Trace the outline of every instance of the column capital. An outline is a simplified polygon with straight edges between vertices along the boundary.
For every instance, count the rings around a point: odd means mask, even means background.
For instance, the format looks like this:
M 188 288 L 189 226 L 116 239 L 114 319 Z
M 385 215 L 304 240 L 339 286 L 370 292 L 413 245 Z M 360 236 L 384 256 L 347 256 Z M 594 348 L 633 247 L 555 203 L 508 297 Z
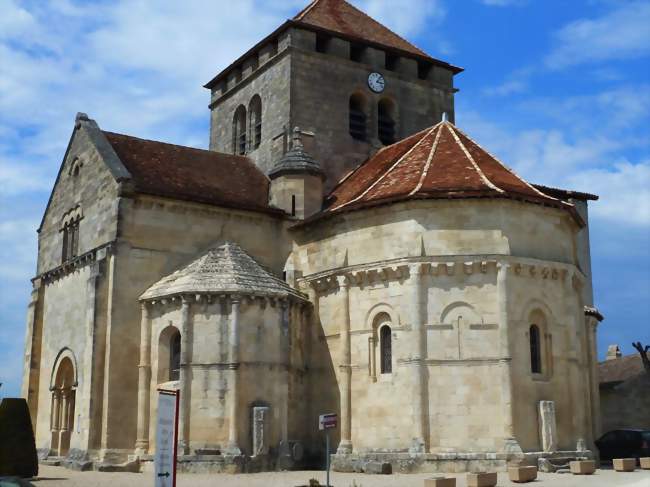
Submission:
M 339 288 L 343 289 L 344 288 L 349 288 L 350 284 L 350 279 L 348 275 L 336 275 L 335 278 L 339 287 Z
M 409 271 L 409 275 L 414 278 L 419 277 L 423 274 L 424 274 L 424 269 L 423 271 L 424 264 L 419 262 L 417 263 L 412 263 L 408 265 Z

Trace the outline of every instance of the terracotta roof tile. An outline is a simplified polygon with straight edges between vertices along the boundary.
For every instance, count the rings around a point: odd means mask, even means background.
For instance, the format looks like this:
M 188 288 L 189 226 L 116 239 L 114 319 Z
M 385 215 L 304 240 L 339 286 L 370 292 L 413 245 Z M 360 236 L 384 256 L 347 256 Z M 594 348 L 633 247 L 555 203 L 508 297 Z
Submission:
M 598 369 L 599 381 L 601 385 L 611 383 L 619 383 L 638 375 L 644 372 L 644 368 L 642 360 L 639 354 L 631 354 L 619 358 L 603 361 L 598 364 Z
M 269 179 L 247 158 L 238 156 L 143 139 L 104 131 L 105 135 L 122 162 L 132 175 L 136 191 L 154 195 L 236 208 L 266 211 L 275 211 L 268 206 Z
M 355 37 L 420 56 L 430 57 L 427 54 L 366 14 L 344 0 L 315 0 L 294 17 L 294 21 L 342 34 L 348 36 Z
M 509 198 L 570 210 L 575 214 L 574 206 L 544 193 L 521 178 L 449 122 L 441 122 L 435 126 L 383 149 L 365 162 L 335 187 L 328 197 L 326 213 L 341 211 L 408 198 L 472 198 L 476 197 Z

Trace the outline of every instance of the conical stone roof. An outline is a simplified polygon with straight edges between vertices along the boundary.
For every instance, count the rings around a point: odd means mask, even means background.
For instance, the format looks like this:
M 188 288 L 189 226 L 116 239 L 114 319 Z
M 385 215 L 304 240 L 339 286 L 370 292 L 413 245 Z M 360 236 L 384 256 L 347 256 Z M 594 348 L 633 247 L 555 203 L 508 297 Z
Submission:
M 148 300 L 182 294 L 237 294 L 261 296 L 279 298 L 292 297 L 300 299 L 306 299 L 303 295 L 267 270 L 258 263 L 237 244 L 228 242 L 220 246 L 212 249 L 186 266 L 163 278 L 148 289 L 140 296 L 140 300 Z
M 285 174 L 308 173 L 324 177 L 324 172 L 316 160 L 308 153 L 304 149 L 302 142 L 300 129 L 296 127 L 293 132 L 292 141 L 292 148 L 286 152 L 282 158 L 274 165 L 269 173 L 271 179 Z

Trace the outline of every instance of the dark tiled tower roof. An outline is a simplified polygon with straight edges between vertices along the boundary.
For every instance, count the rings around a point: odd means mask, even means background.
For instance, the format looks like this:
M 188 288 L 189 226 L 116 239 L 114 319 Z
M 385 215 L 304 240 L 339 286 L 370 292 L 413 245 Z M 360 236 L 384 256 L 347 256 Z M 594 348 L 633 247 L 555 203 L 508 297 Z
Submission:
M 297 22 L 344 35 L 358 38 L 388 47 L 393 48 L 419 56 L 429 57 L 426 53 L 404 39 L 360 10 L 344 0 L 315 0 L 292 19 Z
M 307 173 L 324 177 L 324 172 L 318 163 L 310 154 L 305 151 L 302 143 L 300 130 L 297 126 L 293 131 L 292 142 L 292 146 L 273 167 L 269 173 L 269 177 L 273 179 L 284 174 L 296 174 Z

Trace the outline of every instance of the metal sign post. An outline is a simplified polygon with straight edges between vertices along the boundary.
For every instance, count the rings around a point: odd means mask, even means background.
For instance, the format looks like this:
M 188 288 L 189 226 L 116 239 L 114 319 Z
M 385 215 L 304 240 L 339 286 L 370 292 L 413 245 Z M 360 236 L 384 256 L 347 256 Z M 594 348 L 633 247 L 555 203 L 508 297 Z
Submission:
M 159 394 L 158 401 L 158 409 L 156 433 L 156 448 L 154 458 L 154 483 L 155 487 L 176 487 L 176 472 L 179 412 L 179 399 L 180 395 L 179 391 L 158 390 Z
M 329 430 L 337 427 L 337 414 L 324 414 L 319 416 L 319 430 L 324 430 L 326 438 L 326 487 L 330 487 L 330 445 Z

